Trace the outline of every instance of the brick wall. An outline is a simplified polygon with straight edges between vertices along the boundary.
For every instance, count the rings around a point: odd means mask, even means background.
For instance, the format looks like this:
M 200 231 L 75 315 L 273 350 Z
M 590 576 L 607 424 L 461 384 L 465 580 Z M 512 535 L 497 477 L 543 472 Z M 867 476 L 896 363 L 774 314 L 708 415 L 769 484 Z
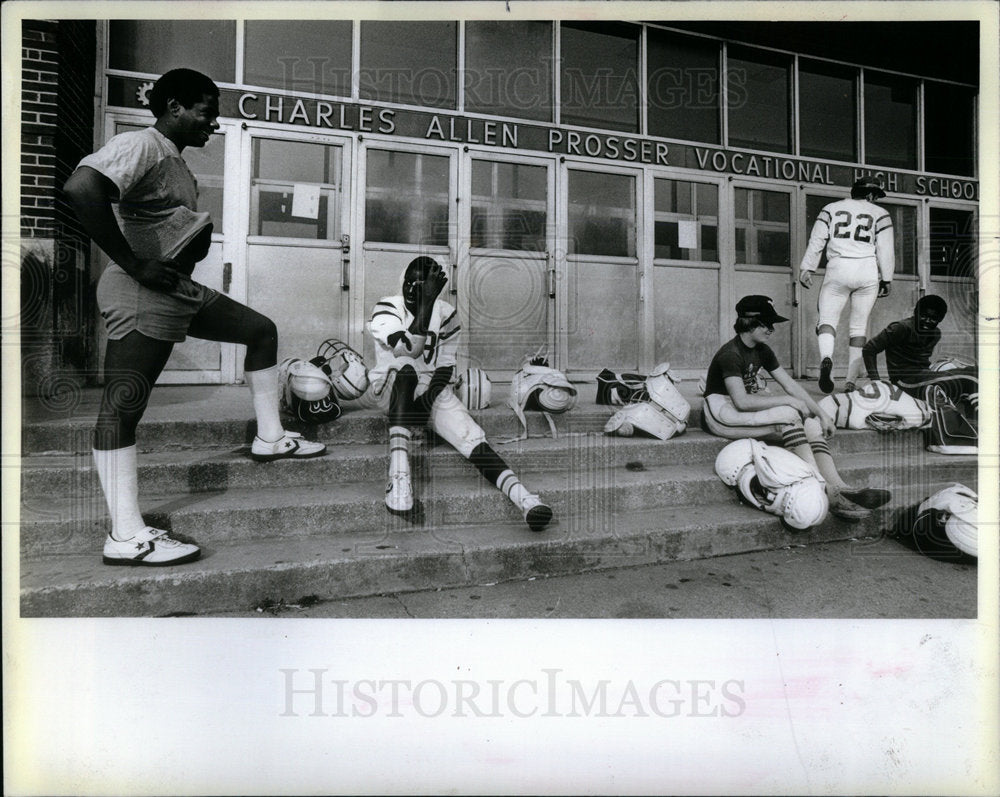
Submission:
M 96 24 L 92 21 L 25 20 L 22 26 L 21 195 L 20 208 L 22 374 L 24 393 L 46 395 L 89 379 L 96 364 L 93 335 L 96 316 L 94 289 L 89 273 L 89 242 L 64 199 L 60 189 L 80 159 L 94 148 L 94 86 L 96 63 Z

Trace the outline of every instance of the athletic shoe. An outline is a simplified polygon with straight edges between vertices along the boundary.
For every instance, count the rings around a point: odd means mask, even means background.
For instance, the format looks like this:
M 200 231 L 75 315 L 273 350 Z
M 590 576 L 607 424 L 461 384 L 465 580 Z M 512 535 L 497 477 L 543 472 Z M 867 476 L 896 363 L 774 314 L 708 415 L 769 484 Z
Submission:
M 165 566 L 181 564 L 193 561 L 199 557 L 201 551 L 196 545 L 185 543 L 172 539 L 166 531 L 146 526 L 129 540 L 120 541 L 108 536 L 103 546 L 103 563 L 109 565 L 140 566 Z
M 267 462 L 287 458 L 302 459 L 320 456 L 326 452 L 326 444 L 306 440 L 300 433 L 285 431 L 283 435 L 279 440 L 272 442 L 262 440 L 259 436 L 255 436 L 251 449 L 251 458 L 258 462 Z
M 853 503 L 842 495 L 838 494 L 830 500 L 830 512 L 836 516 L 849 521 L 856 522 L 864 519 L 870 517 L 871 513 L 868 509 Z
M 820 369 L 819 386 L 822 392 L 828 394 L 832 393 L 834 389 L 834 384 L 831 378 L 832 366 L 832 362 L 831 358 L 827 357 L 822 360 Z
M 852 502 L 868 509 L 876 509 L 888 503 L 891 498 L 891 493 L 883 489 L 866 488 L 857 490 L 841 490 L 840 495 Z
M 386 488 L 385 504 L 391 513 L 405 513 L 411 511 L 413 507 L 413 495 L 409 475 L 405 473 L 397 473 L 390 476 Z
M 553 513 L 551 508 L 540 500 L 538 495 L 528 494 L 522 502 L 522 509 L 525 520 L 532 531 L 538 532 L 543 530 L 553 517 Z

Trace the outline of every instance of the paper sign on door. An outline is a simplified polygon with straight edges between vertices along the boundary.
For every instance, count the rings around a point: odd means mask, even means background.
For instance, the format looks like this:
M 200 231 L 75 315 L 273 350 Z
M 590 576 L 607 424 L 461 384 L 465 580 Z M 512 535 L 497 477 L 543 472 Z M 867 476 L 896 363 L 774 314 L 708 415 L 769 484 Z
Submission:
M 291 215 L 295 217 L 317 219 L 319 214 L 320 186 L 315 184 L 293 184 L 293 197 Z
M 678 222 L 678 248 L 691 249 L 697 248 L 697 222 L 682 220 Z

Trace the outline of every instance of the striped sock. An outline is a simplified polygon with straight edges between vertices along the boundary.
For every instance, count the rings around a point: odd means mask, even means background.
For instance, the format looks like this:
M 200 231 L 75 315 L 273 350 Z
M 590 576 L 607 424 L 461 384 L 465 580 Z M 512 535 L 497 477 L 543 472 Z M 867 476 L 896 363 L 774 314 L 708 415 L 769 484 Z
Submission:
M 803 426 L 790 426 L 781 431 L 782 446 L 788 450 L 792 450 L 800 446 L 809 444 L 808 443 Z
M 390 470 L 390 476 L 400 473 L 409 473 L 409 445 L 411 438 L 411 433 L 408 428 L 400 426 L 393 426 L 389 428 Z
M 527 489 L 521 483 L 515 474 L 509 469 L 502 472 L 497 479 L 497 487 L 520 509 L 524 500 L 528 493 Z
M 812 440 L 808 442 L 814 455 L 821 455 L 832 456 L 828 445 L 825 439 L 818 440 Z

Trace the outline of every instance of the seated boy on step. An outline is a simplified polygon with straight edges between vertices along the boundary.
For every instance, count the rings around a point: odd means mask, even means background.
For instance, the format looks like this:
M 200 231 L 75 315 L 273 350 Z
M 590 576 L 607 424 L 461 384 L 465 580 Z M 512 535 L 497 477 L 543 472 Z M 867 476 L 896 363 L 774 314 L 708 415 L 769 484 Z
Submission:
M 832 420 L 806 391 L 781 367 L 775 354 L 768 344 L 776 324 L 788 320 L 777 314 L 769 297 L 758 295 L 742 297 L 736 306 L 735 337 L 722 346 L 711 361 L 706 381 L 702 419 L 707 432 L 730 439 L 755 438 L 777 438 L 783 446 L 811 465 L 824 479 L 832 513 L 845 519 L 860 520 L 870 515 L 869 510 L 884 505 L 890 498 L 889 491 L 872 489 L 851 490 L 839 475 L 827 443 L 835 428 Z M 785 395 L 764 395 L 759 393 L 758 372 L 765 369 L 784 391 Z
M 402 295 L 384 297 L 375 305 L 368 329 L 375 342 L 376 364 L 369 374 L 372 392 L 379 397 L 388 396 L 390 464 L 385 501 L 390 512 L 405 514 L 414 508 L 409 463 L 409 445 L 412 428 L 427 426 L 475 465 L 482 475 L 504 493 L 520 511 L 532 531 L 542 531 L 552 518 L 552 509 L 527 490 L 487 441 L 485 434 L 450 387 L 456 363 L 460 327 L 455 309 L 439 297 L 447 281 L 443 269 L 433 258 L 422 256 L 410 262 L 402 276 Z

